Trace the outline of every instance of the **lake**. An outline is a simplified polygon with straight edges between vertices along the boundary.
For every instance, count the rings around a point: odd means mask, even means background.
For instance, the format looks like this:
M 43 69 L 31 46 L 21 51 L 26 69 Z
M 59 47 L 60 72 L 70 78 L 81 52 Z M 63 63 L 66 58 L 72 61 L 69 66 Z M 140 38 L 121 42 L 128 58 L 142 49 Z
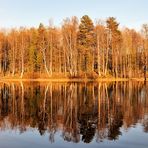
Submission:
M 0 85 L 0 147 L 5 148 L 25 148 L 29 147 L 34 148 L 47 148 L 51 147 L 56 148 L 71 148 L 75 147 L 96 148 L 148 148 L 148 84 L 141 82 L 131 82 L 108 82 L 68 83 L 46 82 L 1 82 Z

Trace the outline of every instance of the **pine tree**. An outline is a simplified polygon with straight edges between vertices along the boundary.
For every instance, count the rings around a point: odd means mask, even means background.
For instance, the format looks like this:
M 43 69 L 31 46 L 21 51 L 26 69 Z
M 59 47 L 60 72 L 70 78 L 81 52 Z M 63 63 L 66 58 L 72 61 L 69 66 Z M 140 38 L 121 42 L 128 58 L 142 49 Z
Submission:
M 38 34 L 36 30 L 34 29 L 33 28 L 30 32 L 30 41 L 28 49 L 28 66 L 29 70 L 28 71 L 32 73 L 33 72 L 34 72 L 38 71 L 37 58 L 37 40 Z
M 110 41 L 109 44 L 109 67 L 110 67 L 112 72 L 115 77 L 117 77 L 117 73 L 118 69 L 117 65 L 119 57 L 119 50 L 121 43 L 121 33 L 118 29 L 119 24 L 116 22 L 116 18 L 112 17 L 109 17 L 106 22 L 107 23 L 107 27 L 109 31 L 108 32 L 108 36 Z
M 96 43 L 95 40 L 94 26 L 92 21 L 89 17 L 89 16 L 86 15 L 81 18 L 81 22 L 79 26 L 78 36 L 77 37 L 77 41 L 79 53 L 78 56 L 79 54 L 79 61 L 80 59 L 79 64 L 80 64 L 79 71 L 81 71 L 85 72 L 85 76 L 88 72 L 92 72 L 93 71 L 94 63 L 94 59 L 95 43 Z

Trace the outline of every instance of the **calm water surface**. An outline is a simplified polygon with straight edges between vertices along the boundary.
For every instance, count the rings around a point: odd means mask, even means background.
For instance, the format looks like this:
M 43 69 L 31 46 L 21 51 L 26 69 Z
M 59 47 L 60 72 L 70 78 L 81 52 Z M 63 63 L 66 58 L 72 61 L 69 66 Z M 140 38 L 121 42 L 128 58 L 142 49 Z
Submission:
M 65 148 L 82 147 L 88 148 L 92 147 L 109 148 L 148 148 L 148 84 L 144 84 L 143 82 L 125 82 L 103 83 L 69 83 L 27 82 L 7 83 L 1 82 L 0 85 L 0 148 L 41 148 L 47 148 L 51 147 L 56 148 L 62 147 Z

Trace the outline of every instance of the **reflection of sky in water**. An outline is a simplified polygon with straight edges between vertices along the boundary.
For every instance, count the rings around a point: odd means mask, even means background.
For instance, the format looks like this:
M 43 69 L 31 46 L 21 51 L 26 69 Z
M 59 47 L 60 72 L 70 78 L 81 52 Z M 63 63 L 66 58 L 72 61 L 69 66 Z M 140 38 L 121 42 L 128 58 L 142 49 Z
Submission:
M 142 128 L 141 124 L 137 124 L 133 127 L 131 127 L 126 130 L 123 128 L 121 128 L 122 135 L 118 137 L 120 138 L 119 139 L 114 141 L 110 141 L 105 139 L 103 142 L 96 142 L 96 141 L 95 137 L 92 142 L 90 144 L 86 144 L 81 141 L 79 143 L 75 143 L 64 141 L 62 135 L 62 131 L 60 130 L 55 133 L 55 142 L 53 143 L 52 144 L 49 140 L 49 133 L 46 132 L 45 135 L 41 136 L 38 131 L 37 129 L 31 129 L 33 128 L 28 129 L 23 133 L 19 134 L 21 133 L 17 130 L 7 130 L 3 131 L 3 129 L 0 133 L 0 147 L 5 148 L 14 148 L 19 147 L 24 148 L 28 147 L 37 148 L 45 147 L 43 148 L 50 147 L 57 148 L 61 147 L 65 148 L 82 147 L 88 148 L 91 147 L 100 147 L 106 148 L 111 147 L 111 148 L 115 147 L 120 148 L 147 148 L 148 144 L 148 134 L 143 132 L 143 126 Z

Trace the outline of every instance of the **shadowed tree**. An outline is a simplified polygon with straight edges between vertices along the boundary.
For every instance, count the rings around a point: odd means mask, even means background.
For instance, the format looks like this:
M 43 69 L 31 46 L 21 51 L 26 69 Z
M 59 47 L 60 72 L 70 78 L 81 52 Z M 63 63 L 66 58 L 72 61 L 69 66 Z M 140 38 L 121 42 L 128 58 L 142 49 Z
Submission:
M 81 22 L 79 26 L 79 29 L 77 37 L 78 54 L 79 63 L 78 61 L 79 67 L 79 71 L 81 72 L 82 70 L 85 74 L 85 78 L 86 76 L 86 74 L 91 73 L 94 71 L 94 54 L 96 45 L 94 27 L 92 20 L 89 18 L 90 17 L 86 15 L 81 18 Z
M 115 18 L 113 17 L 109 17 L 106 22 L 107 23 L 107 27 L 109 30 L 110 35 L 111 37 L 111 41 L 109 45 L 109 67 L 111 68 L 112 74 L 116 77 L 118 77 L 118 66 L 117 68 L 118 64 L 119 52 L 121 41 L 121 34 L 119 30 L 118 29 L 119 24 L 117 23 Z
M 47 45 L 47 34 L 46 29 L 42 23 L 40 23 L 38 30 L 38 43 L 39 53 L 41 50 L 42 53 L 43 61 L 46 72 L 48 75 L 49 77 L 50 75 L 47 65 L 46 55 L 46 51 L 48 46 Z

